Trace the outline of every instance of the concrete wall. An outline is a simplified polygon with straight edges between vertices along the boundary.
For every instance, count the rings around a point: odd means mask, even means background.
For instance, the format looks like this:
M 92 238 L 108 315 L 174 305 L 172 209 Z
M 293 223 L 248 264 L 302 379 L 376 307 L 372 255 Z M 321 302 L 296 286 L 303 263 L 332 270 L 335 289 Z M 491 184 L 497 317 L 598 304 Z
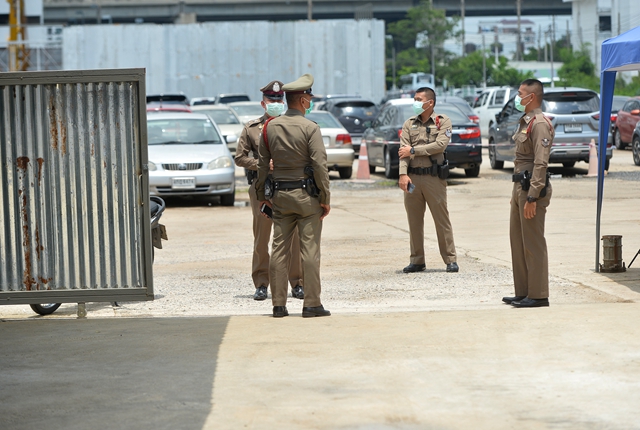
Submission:
M 236 92 L 249 94 L 252 100 L 260 100 L 259 88 L 275 78 L 286 83 L 310 72 L 315 77 L 314 92 L 318 94 L 343 93 L 357 93 L 378 102 L 385 93 L 384 22 L 377 20 L 330 20 L 324 21 L 269 22 L 263 21 L 210 23 L 182 25 L 127 25 L 75 26 L 64 29 L 63 64 L 65 69 L 87 69 L 143 67 L 147 69 L 147 94 L 183 91 L 188 97 L 211 96 L 221 93 Z

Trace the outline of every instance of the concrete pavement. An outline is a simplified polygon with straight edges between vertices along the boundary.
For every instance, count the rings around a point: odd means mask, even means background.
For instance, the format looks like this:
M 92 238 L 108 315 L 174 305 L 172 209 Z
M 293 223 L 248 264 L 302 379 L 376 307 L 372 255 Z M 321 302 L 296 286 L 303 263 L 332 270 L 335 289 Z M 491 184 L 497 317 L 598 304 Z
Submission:
M 458 175 L 451 180 L 449 200 L 458 251 L 465 264 L 458 278 L 436 272 L 406 276 L 395 272 L 406 259 L 408 246 L 401 196 L 383 191 L 379 200 L 374 193 L 336 192 L 331 215 L 323 239 L 323 277 L 339 277 L 347 284 L 364 275 L 396 279 L 394 288 L 430 291 L 436 281 L 449 290 L 445 301 L 438 295 L 392 309 L 384 302 L 361 312 L 332 303 L 333 317 L 302 320 L 297 306 L 290 306 L 291 317 L 280 319 L 267 318 L 268 302 L 251 316 L 195 317 L 151 318 L 139 306 L 119 311 L 89 310 L 89 319 L 75 320 L 73 311 L 42 318 L 0 309 L 0 429 L 31 429 L 39 427 L 58 429 L 275 429 L 640 429 L 640 264 L 621 274 L 594 274 L 595 179 L 576 177 L 557 178 L 547 223 L 551 275 L 568 285 L 560 289 L 552 284 L 550 308 L 520 310 L 499 303 L 500 292 L 509 293 L 507 284 L 470 300 L 466 283 L 482 280 L 477 289 L 485 289 L 486 271 L 509 268 L 510 262 L 505 223 L 508 217 L 508 172 L 492 172 L 483 165 L 482 178 L 472 181 Z M 623 234 L 624 258 L 628 265 L 640 242 L 637 200 L 640 184 L 612 174 L 606 183 L 602 234 Z M 177 236 L 157 258 L 158 274 L 180 271 L 180 264 L 162 260 L 172 252 L 184 254 L 186 248 L 202 256 L 191 238 Z M 213 259 L 202 257 L 207 264 L 219 260 L 225 263 L 212 268 L 213 273 L 222 272 L 224 264 L 239 269 L 222 256 L 237 237 L 211 237 L 202 232 L 206 247 L 220 249 Z M 611 171 L 629 172 L 629 150 L 614 154 Z M 369 250 L 369 254 L 350 256 L 340 253 L 339 240 L 352 241 L 352 249 Z M 345 271 L 344 266 L 353 266 L 354 258 L 374 260 L 367 272 Z M 438 254 L 431 251 L 429 267 L 439 267 Z M 425 231 L 430 248 L 434 248 L 431 231 Z M 365 234 L 373 244 L 354 241 Z M 171 297 L 167 290 L 165 299 L 146 304 L 149 308 Z M 176 216 L 184 217 L 187 211 L 176 210 Z

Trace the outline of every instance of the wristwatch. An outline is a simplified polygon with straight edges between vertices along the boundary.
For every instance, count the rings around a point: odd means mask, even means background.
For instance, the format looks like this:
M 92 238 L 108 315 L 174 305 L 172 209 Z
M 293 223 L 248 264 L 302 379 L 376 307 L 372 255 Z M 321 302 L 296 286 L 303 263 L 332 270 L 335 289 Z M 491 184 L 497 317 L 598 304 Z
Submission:
M 411 147 L 410 152 L 410 154 L 414 155 L 415 153 L 415 148 L 413 147 Z
M 536 202 L 538 199 L 535 197 L 531 196 L 527 196 L 527 202 L 532 203 Z

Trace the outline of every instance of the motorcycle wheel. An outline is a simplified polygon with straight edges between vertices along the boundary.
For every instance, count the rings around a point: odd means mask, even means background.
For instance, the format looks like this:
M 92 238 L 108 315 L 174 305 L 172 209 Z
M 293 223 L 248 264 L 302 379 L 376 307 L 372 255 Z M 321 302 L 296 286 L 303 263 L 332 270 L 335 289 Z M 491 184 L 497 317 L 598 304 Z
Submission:
M 47 315 L 51 314 L 57 310 L 60 307 L 61 303 L 50 303 L 48 304 L 31 304 L 30 306 L 32 310 L 36 313 L 40 315 Z

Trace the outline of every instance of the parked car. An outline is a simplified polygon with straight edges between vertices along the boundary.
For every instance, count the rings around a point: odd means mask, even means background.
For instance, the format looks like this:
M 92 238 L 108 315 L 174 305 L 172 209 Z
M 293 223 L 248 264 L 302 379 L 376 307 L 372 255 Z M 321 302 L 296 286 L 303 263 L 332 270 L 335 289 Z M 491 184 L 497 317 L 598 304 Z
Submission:
M 216 97 L 195 97 L 191 99 L 190 104 L 191 106 L 204 105 L 211 105 L 215 104 Z
M 221 131 L 224 138 L 231 153 L 235 154 L 237 147 L 237 140 L 243 129 L 243 125 L 240 119 L 231 108 L 226 105 L 198 105 L 191 107 L 192 111 L 208 115 L 214 121 Z
M 320 110 L 331 112 L 347 130 L 351 136 L 354 151 L 358 154 L 361 144 L 362 136 L 366 128 L 364 123 L 372 120 L 378 115 L 378 108 L 374 102 L 359 97 L 355 98 L 351 97 L 347 98 L 328 98 L 325 102 L 319 109 Z
M 632 143 L 634 130 L 636 125 L 640 120 L 640 97 L 634 97 L 628 99 L 623 106 L 616 114 L 616 118 L 613 131 L 614 142 L 617 149 L 625 149 L 628 144 Z
M 546 88 L 541 108 L 555 130 L 555 136 L 550 152 L 549 163 L 561 163 L 566 167 L 573 167 L 577 161 L 589 162 L 589 144 L 592 138 L 597 144 L 599 140 L 599 95 L 593 91 L 581 88 Z M 505 161 L 513 161 L 515 157 L 515 143 L 512 137 L 518 127 L 519 121 L 523 113 L 515 109 L 515 93 L 502 110 L 496 115 L 495 122 L 490 129 L 489 142 L 489 156 L 491 167 L 495 169 L 502 169 Z M 605 170 L 609 168 L 610 158 L 612 157 L 611 136 L 609 136 L 606 154 Z
M 236 93 L 237 94 L 220 94 L 216 97 L 215 104 L 225 104 L 233 102 L 246 101 L 250 101 L 250 99 L 248 95 L 244 94 L 240 94 Z
M 208 115 L 196 113 L 162 112 L 155 113 L 147 113 L 147 127 L 149 170 L 149 187 L 150 195 L 167 196 L 220 196 L 221 204 L 225 206 L 233 206 L 235 199 L 235 164 L 219 129 Z
M 491 87 L 483 90 L 478 97 L 473 106 L 473 110 L 479 118 L 479 123 L 482 137 L 487 137 L 489 134 L 489 129 L 495 120 L 495 115 L 502 110 L 507 101 L 509 101 L 512 96 L 517 93 L 517 89 L 508 87 Z
M 254 119 L 261 117 L 265 112 L 260 102 L 254 101 L 246 101 L 244 102 L 237 102 L 229 103 L 228 106 L 233 109 L 236 114 L 239 118 L 243 124 Z
M 635 127 L 633 132 L 632 139 L 632 144 L 633 160 L 635 165 L 640 166 L 640 122 L 638 122 Z
M 387 178 L 397 178 L 399 173 L 399 161 L 398 152 L 402 127 L 405 121 L 414 115 L 412 107 L 413 99 L 404 98 L 389 100 L 381 109 L 380 113 L 363 135 L 363 142 L 366 146 L 370 173 L 374 173 L 377 167 L 383 167 Z M 437 102 L 435 112 L 447 115 L 452 120 L 452 133 L 451 140 L 446 152 L 447 159 L 451 168 L 463 168 L 467 177 L 478 177 L 482 160 L 481 151 L 481 139 L 479 126 L 471 121 L 455 104 Z
M 146 104 L 146 111 L 149 112 L 191 112 L 191 108 L 187 105 L 174 103 L 170 103 L 166 104 L 163 102 L 151 102 Z
M 438 102 L 449 103 L 455 104 L 459 109 L 469 117 L 470 121 L 479 124 L 479 117 L 474 111 L 466 100 L 462 97 L 446 95 L 436 97 Z
M 160 103 L 164 105 L 171 104 L 179 104 L 187 106 L 189 105 L 189 99 L 182 93 L 178 93 L 174 94 L 167 94 L 147 95 L 146 100 L 147 104 L 152 103 Z
M 341 179 L 349 179 L 352 175 L 354 156 L 354 151 L 350 134 L 335 117 L 331 113 L 323 111 L 313 111 L 305 115 L 307 119 L 315 122 L 319 125 L 327 155 L 327 165 L 329 171 L 338 171 L 339 175 Z

